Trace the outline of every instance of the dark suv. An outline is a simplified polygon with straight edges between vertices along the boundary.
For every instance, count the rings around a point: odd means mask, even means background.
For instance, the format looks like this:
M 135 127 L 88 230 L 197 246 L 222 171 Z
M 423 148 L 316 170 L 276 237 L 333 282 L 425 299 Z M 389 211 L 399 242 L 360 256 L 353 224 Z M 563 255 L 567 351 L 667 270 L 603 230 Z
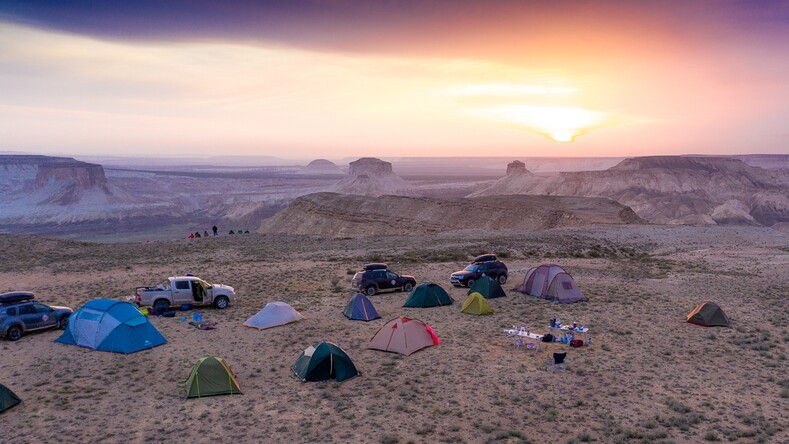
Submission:
M 503 262 L 499 261 L 495 255 L 491 254 L 477 256 L 472 263 L 460 271 L 453 272 L 450 277 L 450 282 L 455 286 L 464 286 L 471 287 L 483 276 L 488 276 L 497 280 L 500 284 L 504 284 L 507 280 L 508 276 L 508 271 L 506 266 Z
M 0 336 L 12 341 L 18 340 L 25 334 L 31 332 L 55 327 L 66 328 L 72 309 L 64 307 L 49 306 L 34 300 L 33 292 L 12 292 L 0 294 Z
M 415 277 L 406 275 L 400 275 L 387 269 L 387 264 L 376 263 L 365 265 L 363 269 L 355 274 L 352 280 L 352 286 L 356 289 L 365 293 L 370 297 L 380 291 L 389 290 L 395 291 L 400 290 L 406 292 L 410 292 L 416 284 Z

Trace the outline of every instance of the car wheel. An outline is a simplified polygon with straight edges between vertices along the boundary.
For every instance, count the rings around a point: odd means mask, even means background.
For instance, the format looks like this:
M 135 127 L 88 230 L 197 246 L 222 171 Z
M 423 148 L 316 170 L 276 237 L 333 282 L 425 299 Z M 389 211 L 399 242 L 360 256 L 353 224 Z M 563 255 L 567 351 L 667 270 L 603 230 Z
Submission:
M 411 292 L 413 288 L 413 284 L 409 282 L 403 285 L 402 290 L 404 292 Z
M 475 283 L 476 283 L 474 279 L 468 279 L 466 282 L 467 287 L 469 287 L 469 288 L 473 287 Z
M 153 306 L 156 315 L 160 315 L 166 311 L 169 310 L 170 306 L 169 302 L 167 300 L 161 299 L 155 302 Z
M 501 274 L 500 276 L 499 274 L 498 280 L 499 284 L 505 284 L 507 280 L 507 275 L 505 274 Z
M 58 324 L 58 328 L 64 330 L 67 328 L 69 319 L 69 316 L 65 316 L 60 320 Z
M 229 299 L 227 297 L 221 296 L 216 299 L 215 304 L 216 308 L 220 309 L 224 309 L 228 307 L 229 303 Z
M 371 286 L 373 285 L 369 286 L 365 289 L 365 293 L 369 296 L 371 296 L 375 295 L 377 290 L 376 290 L 375 286 Z
M 20 327 L 16 326 L 11 326 L 6 333 L 6 338 L 10 341 L 16 341 L 22 337 L 23 333 L 22 329 Z

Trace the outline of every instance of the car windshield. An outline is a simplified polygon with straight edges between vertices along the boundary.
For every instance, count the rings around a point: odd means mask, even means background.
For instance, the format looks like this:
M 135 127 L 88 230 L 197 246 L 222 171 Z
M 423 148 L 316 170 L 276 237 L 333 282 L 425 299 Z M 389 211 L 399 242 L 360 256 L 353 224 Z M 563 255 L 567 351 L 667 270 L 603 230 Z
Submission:
M 468 271 L 473 271 L 471 272 L 477 271 L 480 266 L 479 264 L 472 264 L 465 267 L 465 269 L 463 270 Z

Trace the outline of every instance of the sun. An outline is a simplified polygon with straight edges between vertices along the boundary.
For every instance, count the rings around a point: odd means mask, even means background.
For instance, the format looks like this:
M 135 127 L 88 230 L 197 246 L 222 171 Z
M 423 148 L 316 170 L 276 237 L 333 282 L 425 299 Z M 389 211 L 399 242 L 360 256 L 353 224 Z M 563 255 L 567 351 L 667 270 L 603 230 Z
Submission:
M 571 143 L 579 136 L 590 130 L 604 126 L 611 117 L 608 113 L 576 107 L 567 107 L 528 105 L 501 105 L 484 108 L 480 108 L 473 111 L 477 115 L 484 118 L 531 131 L 545 136 L 554 141 L 565 143 Z

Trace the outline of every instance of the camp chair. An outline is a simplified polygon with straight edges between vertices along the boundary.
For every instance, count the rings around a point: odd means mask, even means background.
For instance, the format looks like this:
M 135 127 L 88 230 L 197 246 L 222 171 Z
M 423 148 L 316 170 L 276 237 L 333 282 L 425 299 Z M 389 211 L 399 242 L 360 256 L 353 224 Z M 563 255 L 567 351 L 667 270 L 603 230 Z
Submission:
M 536 342 L 530 342 L 526 344 L 526 348 L 531 351 L 536 352 L 540 350 L 540 342 L 538 341 L 534 341 Z
M 559 368 L 566 369 L 565 360 L 567 353 L 563 352 L 564 353 L 553 353 L 553 357 L 548 360 L 548 366 L 549 364 L 548 370 L 553 371 Z
M 524 342 L 523 338 L 519 337 L 515 340 L 515 347 L 516 349 L 520 349 L 523 345 L 524 347 Z

